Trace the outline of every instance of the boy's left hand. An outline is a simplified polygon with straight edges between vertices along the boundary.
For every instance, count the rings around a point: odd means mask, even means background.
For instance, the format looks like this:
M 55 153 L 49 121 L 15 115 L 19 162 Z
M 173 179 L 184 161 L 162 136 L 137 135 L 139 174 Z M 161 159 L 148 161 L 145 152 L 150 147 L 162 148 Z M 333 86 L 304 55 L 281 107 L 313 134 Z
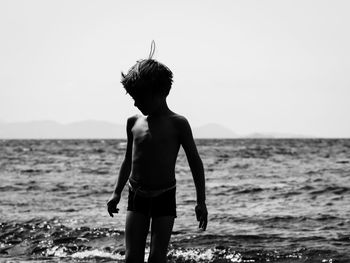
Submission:
M 205 231 L 207 226 L 208 216 L 207 208 L 205 203 L 201 204 L 199 204 L 195 207 L 196 217 L 198 222 L 199 220 L 199 228 L 200 228 L 204 231 Z
M 113 213 L 117 213 L 119 212 L 119 208 L 118 210 L 117 206 L 120 200 L 120 195 L 118 194 L 113 193 L 112 196 L 107 203 L 107 210 L 110 216 L 113 217 Z

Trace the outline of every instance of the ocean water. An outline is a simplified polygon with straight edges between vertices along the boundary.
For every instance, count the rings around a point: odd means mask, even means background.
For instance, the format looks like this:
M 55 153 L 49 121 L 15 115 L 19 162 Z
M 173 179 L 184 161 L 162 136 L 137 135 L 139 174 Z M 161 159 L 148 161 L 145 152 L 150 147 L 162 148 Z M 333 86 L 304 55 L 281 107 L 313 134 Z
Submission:
M 168 255 L 169 262 L 350 262 L 350 139 L 237 139 L 233 140 L 197 140 L 197 145 L 205 167 L 209 216 L 207 232 L 199 231 L 194 212 L 195 200 L 195 189 L 185 155 L 180 151 L 176 167 L 178 215 L 176 219 Z M 119 214 L 111 219 L 106 210 L 106 203 L 112 191 L 125 151 L 125 140 L 0 140 L 0 262 L 124 262 L 124 231 L 127 191 L 123 191 Z

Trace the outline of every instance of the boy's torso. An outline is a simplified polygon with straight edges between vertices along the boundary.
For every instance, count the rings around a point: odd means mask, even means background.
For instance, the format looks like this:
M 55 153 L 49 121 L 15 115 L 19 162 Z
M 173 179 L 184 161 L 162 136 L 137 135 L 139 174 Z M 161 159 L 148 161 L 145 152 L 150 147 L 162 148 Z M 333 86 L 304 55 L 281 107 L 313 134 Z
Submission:
M 135 121 L 131 131 L 133 136 L 132 159 L 132 166 L 131 177 L 148 189 L 156 189 L 165 188 L 175 183 L 175 166 L 180 144 L 179 134 L 176 123 L 178 115 L 173 113 L 165 116 L 150 117 L 140 116 L 135 117 Z

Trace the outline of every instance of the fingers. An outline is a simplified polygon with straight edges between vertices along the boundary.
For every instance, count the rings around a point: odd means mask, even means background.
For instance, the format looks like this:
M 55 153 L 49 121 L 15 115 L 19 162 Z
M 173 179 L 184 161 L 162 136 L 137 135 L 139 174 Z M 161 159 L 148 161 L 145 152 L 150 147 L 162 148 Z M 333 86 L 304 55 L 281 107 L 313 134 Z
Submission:
M 119 211 L 119 209 L 115 206 L 117 205 L 109 202 L 107 204 L 107 210 L 110 216 L 113 217 L 114 217 L 113 213 L 118 213 Z
M 196 211 L 196 217 L 197 221 L 201 221 L 201 215 L 200 211 Z
M 119 209 L 114 207 L 115 208 L 111 207 L 107 207 L 109 208 L 107 209 L 110 216 L 113 217 L 113 213 L 118 213 L 119 211 Z
M 207 218 L 204 219 L 199 222 L 199 228 L 203 229 L 204 232 L 207 228 L 208 220 Z
M 200 206 L 198 204 L 195 208 L 195 212 L 197 221 L 200 221 L 201 219 L 202 210 Z
M 113 217 L 113 214 L 112 207 L 108 206 L 107 210 L 110 216 Z
M 114 217 L 112 213 L 109 211 L 108 212 L 111 217 Z
M 207 227 L 207 223 L 208 213 L 206 207 L 207 206 L 201 206 L 197 205 L 195 208 L 196 216 L 198 222 L 199 220 L 199 228 L 205 231 Z
M 204 231 L 206 230 L 207 226 L 207 215 L 202 215 L 199 221 L 199 228 L 203 230 Z

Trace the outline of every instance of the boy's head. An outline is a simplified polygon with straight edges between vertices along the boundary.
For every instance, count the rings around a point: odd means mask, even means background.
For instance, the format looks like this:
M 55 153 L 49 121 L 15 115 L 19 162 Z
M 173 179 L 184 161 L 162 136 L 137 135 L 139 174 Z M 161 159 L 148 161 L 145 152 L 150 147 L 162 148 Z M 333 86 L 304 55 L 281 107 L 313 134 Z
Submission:
M 148 59 L 140 60 L 132 67 L 130 69 L 126 75 L 122 72 L 122 78 L 121 82 L 126 91 L 133 97 L 137 97 L 145 95 L 152 95 L 150 96 L 158 95 L 162 96 L 167 97 L 171 88 L 173 75 L 170 69 L 163 64 L 151 58 Z

